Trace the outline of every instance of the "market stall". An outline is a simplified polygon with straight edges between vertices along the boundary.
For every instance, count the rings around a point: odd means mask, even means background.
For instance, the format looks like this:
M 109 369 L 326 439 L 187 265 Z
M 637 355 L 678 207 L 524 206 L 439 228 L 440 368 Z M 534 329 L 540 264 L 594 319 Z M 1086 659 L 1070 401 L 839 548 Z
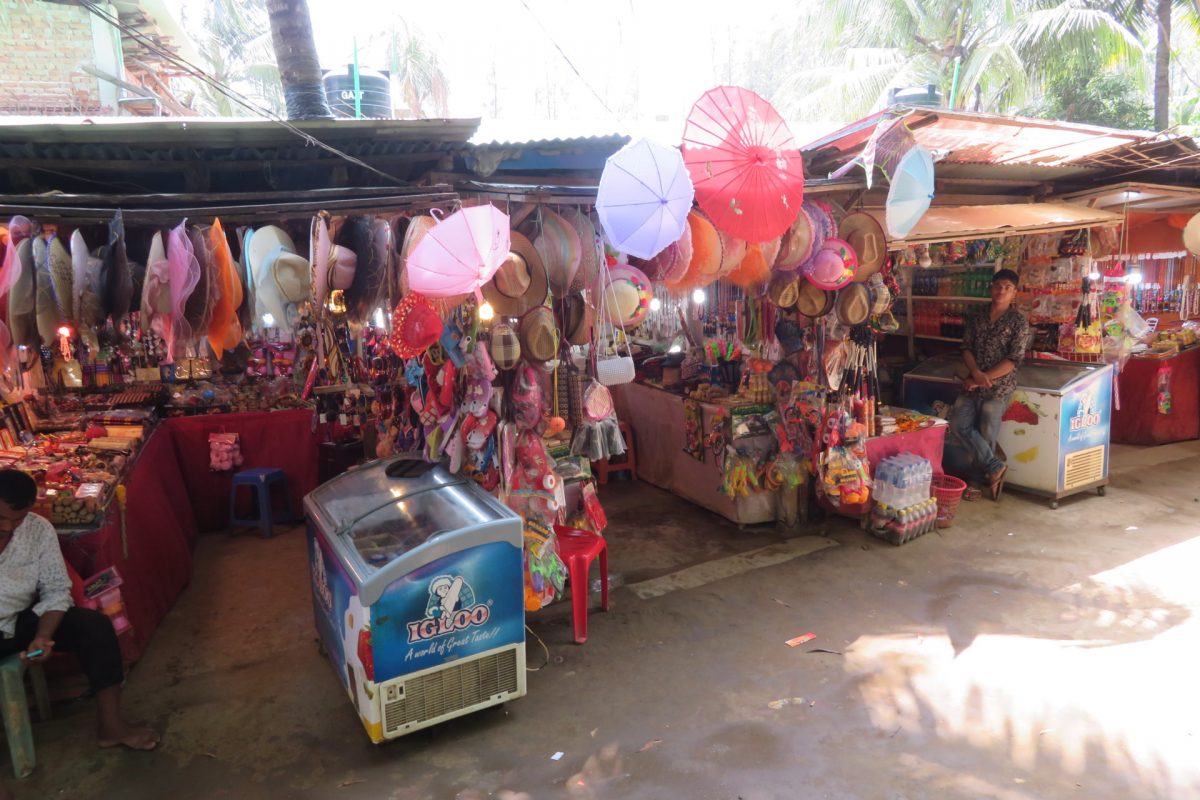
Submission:
M 1193 344 L 1177 350 L 1172 354 L 1134 355 L 1126 363 L 1118 378 L 1118 395 L 1121 404 L 1113 412 L 1112 437 L 1114 442 L 1123 444 L 1154 445 L 1200 438 L 1200 346 Z

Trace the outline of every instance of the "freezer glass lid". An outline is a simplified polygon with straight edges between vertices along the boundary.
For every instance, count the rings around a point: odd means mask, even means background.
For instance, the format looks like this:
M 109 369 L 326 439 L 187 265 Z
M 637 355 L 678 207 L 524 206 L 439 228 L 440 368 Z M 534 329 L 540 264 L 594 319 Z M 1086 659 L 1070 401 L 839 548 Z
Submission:
M 922 378 L 957 381 L 961 376 L 965 376 L 967 371 L 961 357 L 957 355 L 940 355 L 928 359 L 921 363 L 905 374 L 905 377 Z
M 1067 362 L 1026 362 L 1017 371 L 1017 383 L 1019 387 L 1039 391 L 1057 392 L 1063 389 L 1073 382 L 1097 370 L 1102 369 L 1104 365 L 1098 365 Z
M 467 482 L 459 482 L 400 497 L 365 514 L 341 534 L 355 549 L 367 567 L 377 569 L 442 534 L 498 519 L 498 514 L 467 489 Z

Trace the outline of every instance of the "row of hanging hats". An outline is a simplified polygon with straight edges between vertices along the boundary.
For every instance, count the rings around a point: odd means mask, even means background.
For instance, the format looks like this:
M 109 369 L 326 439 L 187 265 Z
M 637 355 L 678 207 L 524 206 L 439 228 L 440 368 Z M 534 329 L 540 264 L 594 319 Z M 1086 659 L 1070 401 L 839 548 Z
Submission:
M 92 227 L 68 231 L 61 226 L 42 226 L 21 215 L 0 226 L 0 325 L 0 346 L 7 341 L 33 349 L 53 343 L 65 331 L 78 334 L 94 351 L 99 345 L 97 332 L 109 324 L 118 329 L 129 313 L 136 314 L 143 328 L 154 330 L 168 342 L 168 354 L 177 355 L 191 344 L 206 339 L 217 358 L 237 347 L 250 327 L 274 327 L 290 333 L 306 303 L 324 304 L 334 292 L 342 310 L 355 320 L 364 321 L 391 292 L 393 221 L 369 216 L 347 216 L 334 225 L 326 215 L 314 220 L 311 246 L 299 247 L 287 229 L 274 225 L 241 229 L 232 236 L 217 219 L 210 225 L 190 224 L 185 218 L 172 228 L 140 227 L 127 231 L 120 210 L 103 231 L 103 243 L 92 249 L 86 239 L 96 237 Z

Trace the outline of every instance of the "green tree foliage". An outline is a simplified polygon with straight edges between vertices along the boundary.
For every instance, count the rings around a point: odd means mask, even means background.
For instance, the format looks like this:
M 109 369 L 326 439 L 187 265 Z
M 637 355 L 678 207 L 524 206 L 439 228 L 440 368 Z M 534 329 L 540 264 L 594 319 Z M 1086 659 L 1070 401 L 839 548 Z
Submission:
M 1143 84 L 1128 72 L 1115 69 L 1107 70 L 1093 58 L 1076 56 L 1063 60 L 1062 68 L 1047 77 L 1042 98 L 1036 103 L 1022 110 L 1021 114 L 1040 118 L 1064 120 L 1117 128 L 1149 130 L 1153 127 L 1153 111 Z

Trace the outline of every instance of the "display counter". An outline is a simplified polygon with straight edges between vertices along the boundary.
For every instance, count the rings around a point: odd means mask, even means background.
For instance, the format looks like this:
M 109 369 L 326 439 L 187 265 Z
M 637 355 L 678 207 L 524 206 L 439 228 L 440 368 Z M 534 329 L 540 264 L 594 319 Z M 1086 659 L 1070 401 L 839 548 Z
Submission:
M 778 493 L 763 491 L 733 500 L 721 492 L 722 474 L 715 456 L 709 451 L 702 462 L 684 452 L 684 397 L 643 384 L 633 383 L 611 388 L 619 418 L 631 426 L 635 439 L 638 477 L 738 524 L 754 524 L 775 521 L 780 515 Z M 712 420 L 723 407 L 702 402 L 704 432 L 711 430 Z M 755 440 L 738 440 L 753 446 Z
M 1200 346 L 1191 346 L 1168 358 L 1133 357 L 1129 359 L 1118 378 L 1120 407 L 1113 414 L 1112 441 L 1123 444 L 1154 445 L 1200 438 Z M 1167 392 L 1170 404 L 1160 405 L 1160 393 Z

